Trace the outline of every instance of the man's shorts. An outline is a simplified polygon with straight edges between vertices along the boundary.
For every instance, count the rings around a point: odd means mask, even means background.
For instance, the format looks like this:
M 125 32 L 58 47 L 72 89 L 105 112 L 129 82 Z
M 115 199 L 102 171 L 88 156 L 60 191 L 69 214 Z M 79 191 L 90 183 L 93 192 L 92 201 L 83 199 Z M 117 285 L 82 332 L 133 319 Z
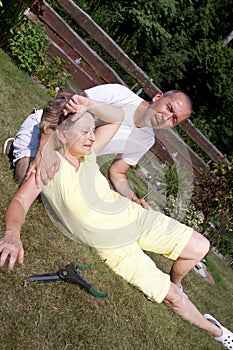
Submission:
M 13 162 L 14 164 L 20 159 L 25 157 L 32 158 L 36 156 L 37 151 L 39 147 L 40 137 L 40 121 L 42 116 L 43 110 L 36 110 L 30 115 L 29 115 L 21 126 L 16 135 L 13 145 L 14 150 L 13 152 L 14 158 Z

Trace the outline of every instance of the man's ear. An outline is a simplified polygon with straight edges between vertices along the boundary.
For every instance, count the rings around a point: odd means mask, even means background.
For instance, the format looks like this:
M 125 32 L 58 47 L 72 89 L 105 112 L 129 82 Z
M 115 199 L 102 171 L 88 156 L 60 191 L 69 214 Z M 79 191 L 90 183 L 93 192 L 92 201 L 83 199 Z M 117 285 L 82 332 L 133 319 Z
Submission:
M 154 102 L 163 96 L 163 93 L 162 92 L 158 92 L 152 99 L 152 102 Z

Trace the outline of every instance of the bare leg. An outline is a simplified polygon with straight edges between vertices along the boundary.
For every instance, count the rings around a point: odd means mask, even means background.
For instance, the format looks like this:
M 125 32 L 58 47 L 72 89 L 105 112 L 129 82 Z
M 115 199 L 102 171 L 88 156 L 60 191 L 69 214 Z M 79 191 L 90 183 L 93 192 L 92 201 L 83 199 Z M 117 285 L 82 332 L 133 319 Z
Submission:
M 31 159 L 32 158 L 27 157 L 23 157 L 16 162 L 15 166 L 14 173 L 13 177 L 16 182 L 20 185 L 21 185 L 25 177 L 30 165 Z
M 168 306 L 173 309 L 173 311 L 177 314 L 182 318 L 192 324 L 206 331 L 210 334 L 215 337 L 221 337 L 222 333 L 221 329 L 213 323 L 207 320 L 198 310 L 192 302 L 181 293 L 179 289 L 175 284 L 171 282 L 170 288 L 163 302 Z
M 171 280 L 175 285 L 179 286 L 181 283 L 183 277 L 208 253 L 209 249 L 209 241 L 203 236 L 194 230 L 191 238 L 177 260 L 173 264 L 170 272 L 170 276 Z

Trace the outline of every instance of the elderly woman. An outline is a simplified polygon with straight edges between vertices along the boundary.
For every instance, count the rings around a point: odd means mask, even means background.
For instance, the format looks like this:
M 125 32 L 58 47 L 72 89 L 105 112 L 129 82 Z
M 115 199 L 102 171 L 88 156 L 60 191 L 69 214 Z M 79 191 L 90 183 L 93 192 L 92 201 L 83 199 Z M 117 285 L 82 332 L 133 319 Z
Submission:
M 110 189 L 108 182 L 99 170 L 95 157 L 111 138 L 117 130 L 124 117 L 124 112 L 111 105 L 104 105 L 80 96 L 79 100 L 80 106 L 78 113 L 70 116 L 63 122 L 53 135 L 56 149 L 61 162 L 59 170 L 51 181 L 45 186 L 37 187 L 34 173 L 22 185 L 11 201 L 6 211 L 5 218 L 6 227 L 4 235 L 0 242 L 0 266 L 4 265 L 9 255 L 9 270 L 13 269 L 16 260 L 23 265 L 24 253 L 20 233 L 25 217 L 32 203 L 38 195 L 42 191 L 55 213 L 67 229 L 70 237 L 79 242 L 94 247 L 99 255 L 111 269 L 133 285 L 138 287 L 148 298 L 159 303 L 164 302 L 174 310 L 179 316 L 202 329 L 208 332 L 230 349 L 232 348 L 233 335 L 210 315 L 203 316 L 186 296 L 182 293 L 181 284 L 182 279 L 207 253 L 209 246 L 208 241 L 196 231 L 158 212 L 147 210 Z M 150 251 L 164 255 L 174 260 L 170 275 L 163 273 L 143 251 Z M 61 114 L 68 95 L 63 100 L 61 95 L 50 102 L 45 107 L 44 112 Z M 94 119 L 90 112 L 110 123 L 106 125 L 105 136 L 98 137 L 98 128 L 95 133 Z

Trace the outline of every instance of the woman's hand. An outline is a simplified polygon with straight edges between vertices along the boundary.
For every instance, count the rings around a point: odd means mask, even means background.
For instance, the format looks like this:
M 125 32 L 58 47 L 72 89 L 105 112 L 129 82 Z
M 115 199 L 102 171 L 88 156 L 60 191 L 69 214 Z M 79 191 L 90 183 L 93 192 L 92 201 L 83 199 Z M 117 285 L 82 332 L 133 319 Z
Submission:
M 147 200 L 137 198 L 133 198 L 132 201 L 133 201 L 140 205 L 145 209 L 151 209 L 149 205 L 146 201 Z
M 125 115 L 123 110 L 112 104 L 108 104 L 101 102 L 96 101 L 80 95 L 75 94 L 66 105 L 63 111 L 64 115 L 66 115 L 69 113 L 76 113 L 71 117 L 72 121 L 76 121 L 82 116 L 85 111 L 87 111 L 91 113 L 103 121 L 107 123 L 118 123 L 118 128 L 124 119 Z
M 72 97 L 66 105 L 64 110 L 63 111 L 63 112 L 65 116 L 70 113 L 75 113 L 74 117 L 73 115 L 72 117 L 72 121 L 75 121 L 79 119 L 86 110 L 87 112 L 89 105 L 90 107 L 90 100 L 87 98 L 86 97 L 76 94 L 72 96 Z
M 0 267 L 3 267 L 8 257 L 9 257 L 8 270 L 10 271 L 14 268 L 16 261 L 21 265 L 23 265 L 24 261 L 24 251 L 19 232 L 7 231 L 6 231 L 3 238 L 0 241 Z

